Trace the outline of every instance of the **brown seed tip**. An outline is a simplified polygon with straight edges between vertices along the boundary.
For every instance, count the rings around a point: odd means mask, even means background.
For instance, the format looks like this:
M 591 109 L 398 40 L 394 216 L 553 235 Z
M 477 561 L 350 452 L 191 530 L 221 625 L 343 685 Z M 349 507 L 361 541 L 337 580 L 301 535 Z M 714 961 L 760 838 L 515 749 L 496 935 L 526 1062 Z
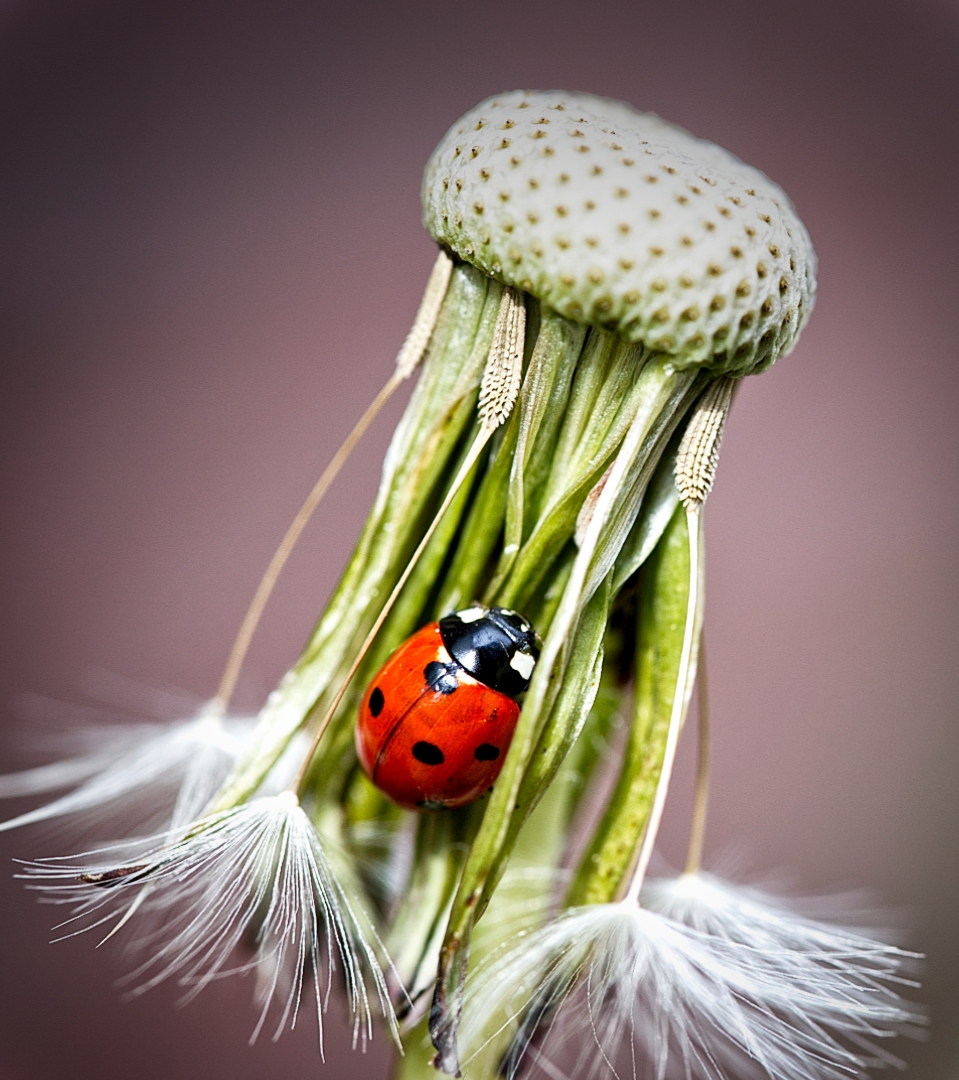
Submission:
M 675 476 L 676 487 L 688 512 L 698 511 L 703 505 L 714 482 L 724 424 L 731 402 L 736 380 L 724 375 L 711 383 L 695 405 L 677 453 Z

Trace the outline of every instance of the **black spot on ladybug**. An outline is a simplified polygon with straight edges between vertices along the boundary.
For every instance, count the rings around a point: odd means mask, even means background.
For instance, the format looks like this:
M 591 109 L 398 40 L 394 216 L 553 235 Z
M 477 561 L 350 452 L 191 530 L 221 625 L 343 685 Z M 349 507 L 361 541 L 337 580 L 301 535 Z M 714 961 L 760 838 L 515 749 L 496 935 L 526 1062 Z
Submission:
M 413 755 L 421 763 L 433 766 L 442 764 L 445 759 L 443 752 L 437 745 L 424 741 L 419 741 L 413 745 L 412 751 Z
M 474 757 L 479 761 L 494 761 L 500 756 L 500 749 L 488 743 L 482 743 L 474 750 Z
M 385 704 L 384 694 L 380 688 L 376 687 L 372 692 L 369 699 L 369 709 L 374 718 L 379 716 Z
M 424 675 L 427 685 L 436 692 L 447 694 L 453 693 L 459 685 L 456 673 L 456 664 L 446 664 L 436 661 L 432 661 L 424 668 Z

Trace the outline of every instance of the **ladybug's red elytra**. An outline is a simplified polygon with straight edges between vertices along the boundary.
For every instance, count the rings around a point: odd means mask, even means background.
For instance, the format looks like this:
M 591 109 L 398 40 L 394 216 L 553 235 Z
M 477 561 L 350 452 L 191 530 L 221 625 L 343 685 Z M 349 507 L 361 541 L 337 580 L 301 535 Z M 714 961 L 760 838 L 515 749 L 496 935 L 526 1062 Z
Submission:
M 360 763 L 371 780 L 395 802 L 407 808 L 436 809 L 462 806 L 485 794 L 499 774 L 521 710 L 514 698 L 527 689 L 538 655 L 535 632 L 527 620 L 512 610 L 474 606 L 447 616 L 420 629 L 393 653 L 369 686 L 360 707 L 355 740 Z

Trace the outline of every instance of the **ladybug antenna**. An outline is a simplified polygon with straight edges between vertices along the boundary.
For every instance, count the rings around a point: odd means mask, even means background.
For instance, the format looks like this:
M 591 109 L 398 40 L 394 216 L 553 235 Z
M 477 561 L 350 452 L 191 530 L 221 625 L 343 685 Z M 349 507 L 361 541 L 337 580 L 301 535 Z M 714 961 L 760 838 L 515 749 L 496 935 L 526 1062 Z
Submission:
M 349 685 L 415 567 L 449 507 L 464 484 L 492 435 L 510 416 L 520 389 L 525 339 L 526 314 L 522 293 L 510 287 L 505 287 L 501 301 L 479 395 L 479 430 L 462 464 L 433 519 L 359 649 L 346 675 L 321 720 L 291 789 L 298 793 L 305 780 L 311 760 Z
M 413 324 L 398 355 L 393 373 L 363 414 L 329 463 L 297 512 L 272 557 L 259 583 L 238 631 L 213 702 L 215 709 L 221 714 L 225 713 L 256 628 L 279 576 L 300 536 L 319 503 L 364 433 L 394 392 L 419 366 L 431 338 L 443 300 L 446 294 L 453 266 L 452 260 L 441 250 L 434 265 Z

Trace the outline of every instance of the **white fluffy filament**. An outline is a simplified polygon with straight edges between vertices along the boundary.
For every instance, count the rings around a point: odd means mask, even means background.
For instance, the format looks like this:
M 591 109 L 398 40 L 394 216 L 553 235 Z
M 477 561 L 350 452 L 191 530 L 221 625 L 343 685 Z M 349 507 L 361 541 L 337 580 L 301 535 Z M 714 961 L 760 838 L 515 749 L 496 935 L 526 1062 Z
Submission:
M 397 1032 L 379 956 L 383 948 L 364 915 L 338 879 L 330 857 L 296 798 L 287 791 L 216 815 L 194 826 L 185 839 L 168 836 L 98 853 L 98 861 L 81 866 L 81 857 L 25 863 L 22 875 L 51 902 L 73 905 L 72 914 L 63 927 L 74 927 L 70 935 L 113 923 L 112 934 L 135 914 L 138 922 L 148 924 L 131 943 L 134 949 L 149 954 L 127 978 L 137 995 L 171 977 L 185 989 L 188 1000 L 211 982 L 232 973 L 257 968 L 259 1016 L 252 1038 L 256 1038 L 275 1004 L 279 1013 L 273 1038 L 296 1021 L 306 978 L 313 977 L 321 1053 L 323 1048 L 323 1011 L 337 970 L 354 1019 L 354 1040 L 365 1044 L 371 1035 L 375 1000 L 396 1037 Z M 118 855 L 126 865 L 117 870 Z
M 477 971 L 468 986 L 463 1038 L 472 1049 L 507 1030 L 515 1031 L 504 1074 L 509 1080 L 540 1052 L 533 1039 L 574 1062 L 571 1076 L 614 1074 L 630 1064 L 632 1076 L 664 1078 L 675 1075 L 703 1080 L 758 1075 L 777 1080 L 831 1080 L 860 1075 L 867 1066 L 896 1060 L 876 1047 L 875 1041 L 906 1030 L 920 1018 L 892 989 L 907 954 L 844 929 L 797 919 L 783 908 L 768 907 L 764 919 L 773 932 L 753 942 L 711 933 L 624 901 L 570 909 L 541 929 L 510 944 Z
M 174 824 L 184 824 L 200 813 L 233 764 L 246 736 L 253 730 L 252 718 L 220 718 L 217 702 L 210 708 L 201 709 L 196 717 L 173 725 L 147 723 L 99 728 L 87 754 L 55 764 L 0 778 L 0 798 L 47 793 L 73 786 L 72 790 L 37 808 L 0 823 L 0 832 L 70 815 L 109 819 L 112 827 L 128 834 L 131 828 L 142 827 L 145 814 L 156 824 L 158 813 Z M 144 811 L 140 816 L 129 814 L 133 804 Z

